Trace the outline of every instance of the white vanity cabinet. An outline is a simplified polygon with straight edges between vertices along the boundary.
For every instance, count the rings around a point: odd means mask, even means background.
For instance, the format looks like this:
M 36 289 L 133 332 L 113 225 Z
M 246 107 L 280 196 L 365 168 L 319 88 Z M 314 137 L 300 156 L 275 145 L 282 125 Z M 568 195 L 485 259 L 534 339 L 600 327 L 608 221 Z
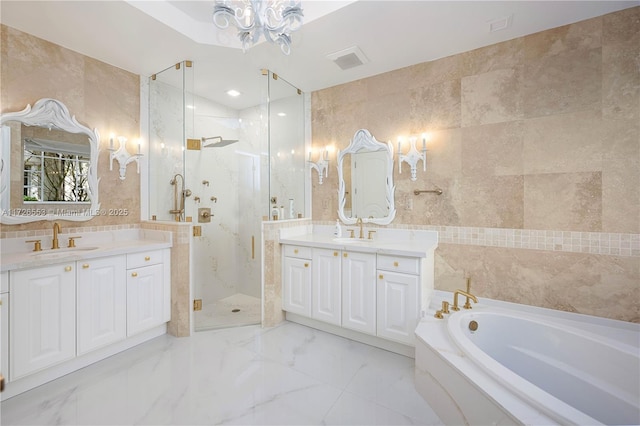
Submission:
M 167 284 L 169 280 L 169 250 L 156 250 L 154 251 L 128 254 L 126 261 L 127 267 L 126 276 L 127 336 L 131 336 L 167 322 L 170 318 L 170 288 Z
M 421 230 L 395 230 L 377 229 L 377 239 L 335 238 L 324 225 L 319 225 L 317 233 L 309 233 L 308 227 L 281 230 L 280 239 L 283 256 L 283 309 L 288 320 L 316 328 L 408 356 L 413 356 L 415 343 L 414 331 L 424 310 L 429 305 L 434 287 L 434 255 L 438 241 L 436 232 Z
M 377 336 L 407 344 L 414 345 L 414 331 L 419 320 L 420 304 L 420 275 L 421 267 L 419 258 L 382 255 L 378 254 L 377 259 L 378 276 L 377 285 Z
M 312 251 L 313 272 L 312 281 L 312 293 L 311 302 L 312 308 L 311 317 L 315 319 L 340 326 L 342 321 L 342 301 L 341 278 L 341 250 L 313 248 Z
M 0 374 L 5 381 L 5 384 L 8 380 L 9 374 L 8 354 L 9 322 L 9 309 L 10 305 L 9 290 L 9 273 L 6 271 L 0 273 L 0 334 Z
M 24 237 L 4 239 L 0 261 L 2 267 L 0 293 L 1 360 L 0 371 L 5 377 L 7 385 L 0 399 L 5 400 L 166 333 L 171 314 L 171 256 L 172 234 L 166 231 L 139 229 L 90 233 L 83 235 L 83 246 L 41 250 L 37 252 L 27 251 Z
M 73 358 L 76 352 L 76 283 L 75 262 L 54 265 L 11 272 L 10 283 L 11 304 L 9 328 L 9 343 L 10 377 L 13 381 L 34 372 Z
M 100 347 L 113 343 L 126 338 L 127 317 L 126 306 L 126 255 L 120 255 L 77 262 L 77 354 L 81 355 Z
M 310 317 L 312 310 L 311 304 L 312 262 L 312 253 L 310 248 L 295 246 L 285 246 L 283 252 L 283 278 L 282 297 L 283 309 L 286 311 Z
M 342 327 L 369 334 L 376 335 L 376 284 L 375 276 L 376 270 L 376 254 L 348 251 L 342 251 Z

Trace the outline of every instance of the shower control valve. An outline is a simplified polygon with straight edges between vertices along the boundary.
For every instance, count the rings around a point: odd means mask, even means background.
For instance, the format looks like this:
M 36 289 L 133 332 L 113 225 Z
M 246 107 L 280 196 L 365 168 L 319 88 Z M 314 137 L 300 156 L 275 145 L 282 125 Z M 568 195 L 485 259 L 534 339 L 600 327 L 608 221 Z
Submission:
M 211 213 L 211 209 L 209 208 L 199 208 L 198 211 L 198 222 L 201 223 L 209 223 L 211 220 L 212 215 Z

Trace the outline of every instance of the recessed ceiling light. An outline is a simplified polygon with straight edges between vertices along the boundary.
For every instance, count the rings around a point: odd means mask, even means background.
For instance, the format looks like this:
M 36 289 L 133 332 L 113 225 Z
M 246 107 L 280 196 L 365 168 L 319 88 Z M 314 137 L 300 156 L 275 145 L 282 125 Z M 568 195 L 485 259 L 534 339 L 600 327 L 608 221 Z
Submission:
M 281 117 L 285 117 L 287 114 L 283 112 L 280 112 L 276 114 Z
M 239 91 L 232 89 L 226 92 L 229 96 L 236 97 L 240 95 L 241 93 Z

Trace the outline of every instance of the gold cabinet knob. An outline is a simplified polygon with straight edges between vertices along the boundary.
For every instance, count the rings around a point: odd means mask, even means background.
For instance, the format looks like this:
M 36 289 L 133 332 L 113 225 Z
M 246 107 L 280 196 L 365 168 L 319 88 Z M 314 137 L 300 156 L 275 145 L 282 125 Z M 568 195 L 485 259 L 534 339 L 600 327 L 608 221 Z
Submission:
M 137 277 L 138 273 L 137 275 L 137 272 L 134 272 L 130 275 L 133 277 Z
M 344 254 L 343 252 L 343 257 L 347 258 L 348 256 L 349 255 L 345 252 Z
M 395 261 L 394 263 L 394 267 L 398 267 L 399 266 L 399 262 Z
M 309 265 L 310 264 L 306 263 L 305 262 L 304 267 L 308 267 Z
M 67 266 L 63 269 L 67 272 L 68 272 L 72 271 L 72 267 L 71 266 Z
M 383 274 L 380 274 L 379 277 L 379 279 L 384 279 L 384 278 Z
M 294 249 L 294 254 L 298 254 L 298 249 Z
M 334 252 L 333 254 L 335 258 L 336 257 L 338 256 L 338 252 Z
M 150 261 L 151 259 L 151 257 L 150 256 L 146 256 L 145 259 L 145 261 Z
M 89 264 L 83 264 L 82 267 L 83 269 L 87 269 L 89 268 Z

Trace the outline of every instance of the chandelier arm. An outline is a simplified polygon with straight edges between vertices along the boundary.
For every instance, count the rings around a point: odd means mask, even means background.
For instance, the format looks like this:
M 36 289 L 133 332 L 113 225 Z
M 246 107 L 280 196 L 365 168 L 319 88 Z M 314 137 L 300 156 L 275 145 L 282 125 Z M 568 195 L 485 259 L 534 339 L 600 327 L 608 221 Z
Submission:
M 234 8 L 228 4 L 229 0 L 216 0 L 213 16 L 213 22 L 219 29 L 227 29 L 231 22 L 238 30 L 238 37 L 242 44 L 243 51 L 246 52 L 247 47 L 257 42 L 262 33 L 267 41 L 279 45 L 284 55 L 289 55 L 291 51 L 291 38 L 290 33 L 299 29 L 302 24 L 303 12 L 299 1 L 291 0 L 239 0 L 232 3 L 241 5 Z

